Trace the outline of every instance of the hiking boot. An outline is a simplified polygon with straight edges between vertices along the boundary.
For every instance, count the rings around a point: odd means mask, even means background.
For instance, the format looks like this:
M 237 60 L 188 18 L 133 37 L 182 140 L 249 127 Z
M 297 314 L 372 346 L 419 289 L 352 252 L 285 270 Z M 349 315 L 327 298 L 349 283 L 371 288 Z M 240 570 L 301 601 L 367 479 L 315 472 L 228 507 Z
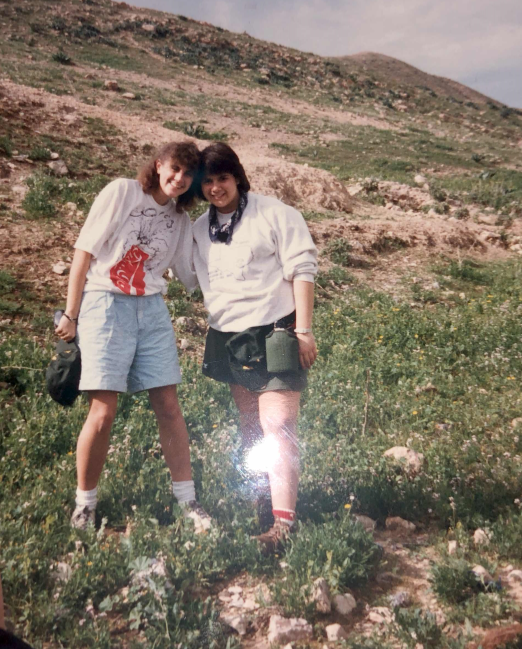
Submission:
M 195 529 L 195 533 L 198 534 L 206 532 L 212 527 L 212 519 L 199 503 L 195 500 L 188 501 L 190 502 L 180 504 L 183 510 L 184 517 L 191 519 L 194 523 Z
M 76 506 L 76 507 L 71 517 L 70 523 L 73 528 L 85 531 L 90 525 L 95 526 L 95 509 L 91 509 L 87 506 Z
M 292 526 L 285 523 L 277 516 L 274 517 L 274 525 L 266 532 L 252 538 L 257 540 L 261 546 L 261 550 L 263 554 L 268 555 L 282 551 L 291 534 L 295 532 L 296 526 L 295 522 Z

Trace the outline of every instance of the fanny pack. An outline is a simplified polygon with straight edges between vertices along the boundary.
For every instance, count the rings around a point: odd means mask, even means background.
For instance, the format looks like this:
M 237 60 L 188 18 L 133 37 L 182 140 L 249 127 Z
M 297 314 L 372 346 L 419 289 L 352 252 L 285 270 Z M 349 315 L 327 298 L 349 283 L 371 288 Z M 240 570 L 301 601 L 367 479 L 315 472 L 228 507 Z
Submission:
M 260 389 L 268 380 L 268 373 L 296 372 L 300 369 L 298 340 L 291 329 L 295 323 L 295 312 L 272 324 L 249 328 L 234 335 L 226 342 L 225 346 L 229 355 L 231 371 L 241 384 L 252 383 L 251 389 Z

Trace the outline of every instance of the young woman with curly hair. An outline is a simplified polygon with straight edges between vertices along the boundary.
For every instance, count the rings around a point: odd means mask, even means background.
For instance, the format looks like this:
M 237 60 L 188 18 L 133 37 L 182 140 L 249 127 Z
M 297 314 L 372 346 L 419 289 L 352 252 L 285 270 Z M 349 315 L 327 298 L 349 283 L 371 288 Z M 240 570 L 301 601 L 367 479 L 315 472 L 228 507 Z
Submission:
M 194 520 L 197 530 L 209 528 L 210 519 L 197 502 L 191 472 L 188 434 L 177 396 L 176 385 L 182 381 L 172 325 L 162 294 L 166 292 L 165 271 L 170 268 L 189 290 L 195 287 L 196 281 L 192 266 L 192 227 L 185 209 L 190 207 L 194 199 L 193 181 L 200 159 L 198 148 L 191 142 L 168 143 L 139 171 L 137 180 L 121 178 L 109 183 L 96 198 L 76 243 L 70 275 L 66 309 L 55 332 L 66 342 L 76 337 L 82 356 L 80 389 L 88 392 L 89 410 L 77 443 L 77 464 L 78 484 L 75 509 L 70 520 L 73 527 L 84 529 L 94 521 L 97 502 L 97 486 L 108 451 L 110 431 L 116 414 L 118 393 L 148 390 L 150 402 L 157 418 L 162 449 L 171 474 L 173 493 L 186 515 Z

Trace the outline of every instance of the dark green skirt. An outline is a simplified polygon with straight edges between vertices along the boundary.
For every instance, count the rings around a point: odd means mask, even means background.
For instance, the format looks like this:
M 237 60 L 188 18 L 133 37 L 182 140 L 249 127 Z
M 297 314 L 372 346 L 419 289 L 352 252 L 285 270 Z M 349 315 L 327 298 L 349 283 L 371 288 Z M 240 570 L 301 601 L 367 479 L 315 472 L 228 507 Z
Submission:
M 237 348 L 238 353 L 233 356 L 227 344 L 231 338 L 238 335 L 234 332 L 220 332 L 210 327 L 207 336 L 202 370 L 204 375 L 219 381 L 239 385 L 255 392 L 277 391 L 281 390 L 301 392 L 307 385 L 307 371 L 300 367 L 294 371 L 280 372 L 268 372 L 266 362 L 266 337 L 273 329 L 273 324 L 264 326 L 253 327 L 244 332 L 240 344 Z

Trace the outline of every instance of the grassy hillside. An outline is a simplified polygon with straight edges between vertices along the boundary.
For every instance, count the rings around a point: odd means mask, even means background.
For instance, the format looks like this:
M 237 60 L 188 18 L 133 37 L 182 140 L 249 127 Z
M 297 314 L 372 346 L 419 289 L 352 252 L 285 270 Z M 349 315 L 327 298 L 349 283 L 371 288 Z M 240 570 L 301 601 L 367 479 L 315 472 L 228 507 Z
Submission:
M 454 83 L 431 76 L 374 53 L 334 60 L 277 46 L 182 17 L 101 0 L 53 1 L 0 2 L 2 72 L 0 85 L 0 565 L 10 625 L 37 647 L 179 647 L 189 649 L 266 648 L 270 615 L 304 617 L 313 624 L 313 637 L 293 644 L 294 649 L 327 647 L 326 625 L 339 622 L 350 636 L 341 646 L 357 648 L 458 648 L 521 619 L 522 589 L 513 570 L 521 569 L 522 339 L 522 114 Z M 179 392 L 190 433 L 198 493 L 217 523 L 212 533 L 196 537 L 173 503 L 152 412 L 146 395 L 122 396 L 100 489 L 98 530 L 82 534 L 68 528 L 75 487 L 75 443 L 88 406 L 82 397 L 69 411 L 56 406 L 44 392 L 43 374 L 52 352 L 51 311 L 64 301 L 72 247 L 95 195 L 115 176 L 131 176 L 159 142 L 191 137 L 201 145 L 224 138 L 238 150 L 256 189 L 276 195 L 301 208 L 320 251 L 315 329 L 320 354 L 303 399 L 300 429 L 302 472 L 298 511 L 302 529 L 283 557 L 263 558 L 250 536 L 260 531 L 253 504 L 256 482 L 239 464 L 238 418 L 227 390 L 200 375 L 205 311 L 198 293 L 190 297 L 173 281 L 165 299 L 174 322 L 183 315 L 201 326 L 176 323 L 184 380 Z M 358 605 L 349 617 L 318 612 L 310 598 L 314 579 L 324 577 L 333 595 L 352 592 Z M 393 446 L 405 446 L 422 456 L 416 469 L 383 456 Z M 416 530 L 391 529 L 395 515 L 415 524 Z M 230 627 L 231 612 L 244 618 L 242 636 Z M 476 563 L 491 572 L 491 584 L 474 576 Z M 234 587 L 250 605 L 231 606 Z M 57 158 L 67 166 L 62 176 L 48 166 Z M 370 516 L 377 529 L 366 532 L 359 516 Z M 410 606 L 396 605 L 399 592 L 407 592 Z M 474 543 L 475 530 L 483 530 L 487 544 Z M 52 270 L 63 261 L 63 275 Z

